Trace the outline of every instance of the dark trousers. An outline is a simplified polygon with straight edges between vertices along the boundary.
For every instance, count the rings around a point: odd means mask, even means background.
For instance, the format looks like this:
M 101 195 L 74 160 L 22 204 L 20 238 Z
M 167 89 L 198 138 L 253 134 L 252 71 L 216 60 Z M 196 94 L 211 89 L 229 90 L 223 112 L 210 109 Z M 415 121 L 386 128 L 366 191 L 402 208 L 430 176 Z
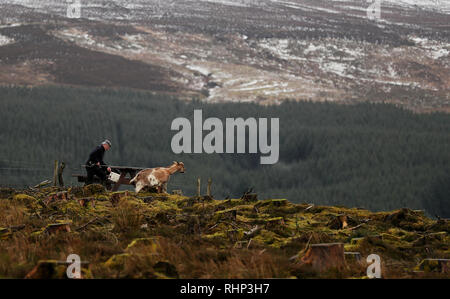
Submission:
M 94 179 L 94 175 L 98 177 L 101 181 L 103 183 L 106 181 L 107 177 L 106 171 L 101 167 L 97 165 L 92 165 L 94 166 L 86 166 L 87 176 L 86 185 L 92 184 Z

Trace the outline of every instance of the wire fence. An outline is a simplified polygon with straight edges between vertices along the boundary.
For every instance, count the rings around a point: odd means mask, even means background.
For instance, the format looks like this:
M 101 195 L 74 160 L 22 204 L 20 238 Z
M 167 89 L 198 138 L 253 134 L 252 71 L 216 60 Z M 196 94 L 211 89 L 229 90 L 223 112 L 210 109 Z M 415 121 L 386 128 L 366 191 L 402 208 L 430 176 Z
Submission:
M 48 169 L 42 168 L 34 168 L 18 167 L 0 167 L 0 170 L 7 170 L 11 171 L 15 170 L 26 171 L 48 171 Z
M 20 189 L 25 189 L 29 187 L 34 186 L 46 180 L 53 181 L 54 163 L 50 161 L 47 163 L 32 161 L 15 160 L 5 159 L 0 159 L 0 187 L 6 187 Z M 65 169 L 64 182 L 68 185 L 75 185 L 79 184 L 78 180 L 66 172 L 85 174 L 85 169 L 81 164 L 77 165 L 68 163 L 65 162 Z M 179 190 L 183 189 L 187 186 L 184 184 L 169 181 L 168 187 L 172 190 Z M 20 179 L 16 178 L 18 173 L 22 173 L 25 175 L 20 175 Z M 30 174 L 34 174 L 32 179 Z M 23 180 L 25 176 L 28 180 Z M 21 182 L 16 182 L 21 179 Z
M 6 159 L 0 159 L 0 187 L 21 188 L 27 188 L 36 185 L 43 181 L 48 180 L 52 181 L 54 173 L 54 162 L 49 161 L 48 163 L 34 161 L 30 161 Z M 80 172 L 83 167 L 65 163 L 65 171 L 76 172 Z M 76 184 L 78 182 L 66 173 L 64 176 L 64 181 L 72 185 Z

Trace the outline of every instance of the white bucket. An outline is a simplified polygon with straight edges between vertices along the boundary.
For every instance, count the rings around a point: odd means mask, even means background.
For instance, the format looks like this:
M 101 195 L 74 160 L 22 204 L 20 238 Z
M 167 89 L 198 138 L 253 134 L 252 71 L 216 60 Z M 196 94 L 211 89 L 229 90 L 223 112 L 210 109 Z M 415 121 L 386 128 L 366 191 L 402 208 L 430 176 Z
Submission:
M 120 174 L 119 174 L 112 172 L 111 172 L 108 177 L 108 179 L 116 183 L 118 182 L 120 178 Z

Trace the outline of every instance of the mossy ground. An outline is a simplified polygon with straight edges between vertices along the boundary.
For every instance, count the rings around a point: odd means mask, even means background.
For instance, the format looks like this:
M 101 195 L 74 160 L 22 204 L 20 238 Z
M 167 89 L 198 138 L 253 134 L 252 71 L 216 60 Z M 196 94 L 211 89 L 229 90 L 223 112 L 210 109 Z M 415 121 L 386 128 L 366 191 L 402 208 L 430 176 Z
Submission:
M 69 254 L 79 254 L 88 277 L 101 278 L 329 278 L 362 278 L 366 276 L 366 257 L 373 253 L 380 255 L 382 262 L 382 274 L 384 278 L 422 278 L 435 277 L 450 278 L 448 272 L 442 271 L 442 267 L 418 267 L 423 259 L 450 259 L 449 221 L 428 219 L 422 212 L 403 209 L 391 212 L 374 213 L 356 208 L 314 206 L 307 204 L 294 204 L 286 200 L 251 201 L 242 199 L 216 200 L 206 197 L 192 197 L 149 193 L 119 192 L 111 193 L 98 186 L 83 188 L 76 187 L 67 189 L 49 188 L 38 190 L 6 190 L 0 194 L 0 278 L 23 278 L 41 261 L 55 260 L 64 262 Z M 301 268 L 296 255 L 301 256 L 309 244 L 328 242 L 344 242 L 346 252 L 360 252 L 361 259 L 357 259 L 355 254 L 346 254 L 347 266 L 345 271 L 330 271 L 319 273 Z M 346 215 L 347 228 L 338 228 L 336 218 Z

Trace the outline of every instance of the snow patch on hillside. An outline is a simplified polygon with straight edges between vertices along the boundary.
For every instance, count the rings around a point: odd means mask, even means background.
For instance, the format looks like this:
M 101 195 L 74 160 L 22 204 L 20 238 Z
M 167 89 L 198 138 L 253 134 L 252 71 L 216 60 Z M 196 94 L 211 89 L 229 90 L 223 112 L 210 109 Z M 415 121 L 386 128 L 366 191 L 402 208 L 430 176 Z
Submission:
M 395 5 L 411 6 L 415 6 L 420 7 L 424 9 L 437 10 L 446 13 L 450 13 L 450 1 L 446 0 L 383 0 L 384 3 L 388 2 L 389 3 Z
M 13 43 L 14 41 L 15 40 L 6 36 L 0 35 L 0 46 L 2 46 Z
M 200 0 L 204 2 L 209 2 L 217 4 L 225 5 L 230 6 L 244 7 L 248 7 L 250 5 L 258 3 L 256 1 L 248 0 L 233 0 L 235 1 L 227 0 Z
M 385 6 L 396 6 L 415 7 L 419 7 L 423 9 L 440 10 L 450 12 L 450 1 L 446 0 L 382 0 L 381 3 L 382 7 Z M 370 4 L 370 2 L 364 3 L 367 1 L 353 0 L 329 0 L 332 2 L 342 2 L 347 4 L 352 2 L 361 5 L 362 2 L 363 5 L 368 7 Z
M 425 52 L 429 55 L 428 56 L 434 59 L 439 59 L 443 57 L 448 57 L 450 53 L 450 43 L 442 43 L 432 40 L 415 36 L 413 36 L 409 38 L 411 40 L 419 46 L 428 51 Z
M 195 71 L 203 75 L 203 76 L 207 76 L 211 73 L 210 70 L 202 66 L 194 65 L 187 65 L 186 67 L 191 70 L 194 71 Z

